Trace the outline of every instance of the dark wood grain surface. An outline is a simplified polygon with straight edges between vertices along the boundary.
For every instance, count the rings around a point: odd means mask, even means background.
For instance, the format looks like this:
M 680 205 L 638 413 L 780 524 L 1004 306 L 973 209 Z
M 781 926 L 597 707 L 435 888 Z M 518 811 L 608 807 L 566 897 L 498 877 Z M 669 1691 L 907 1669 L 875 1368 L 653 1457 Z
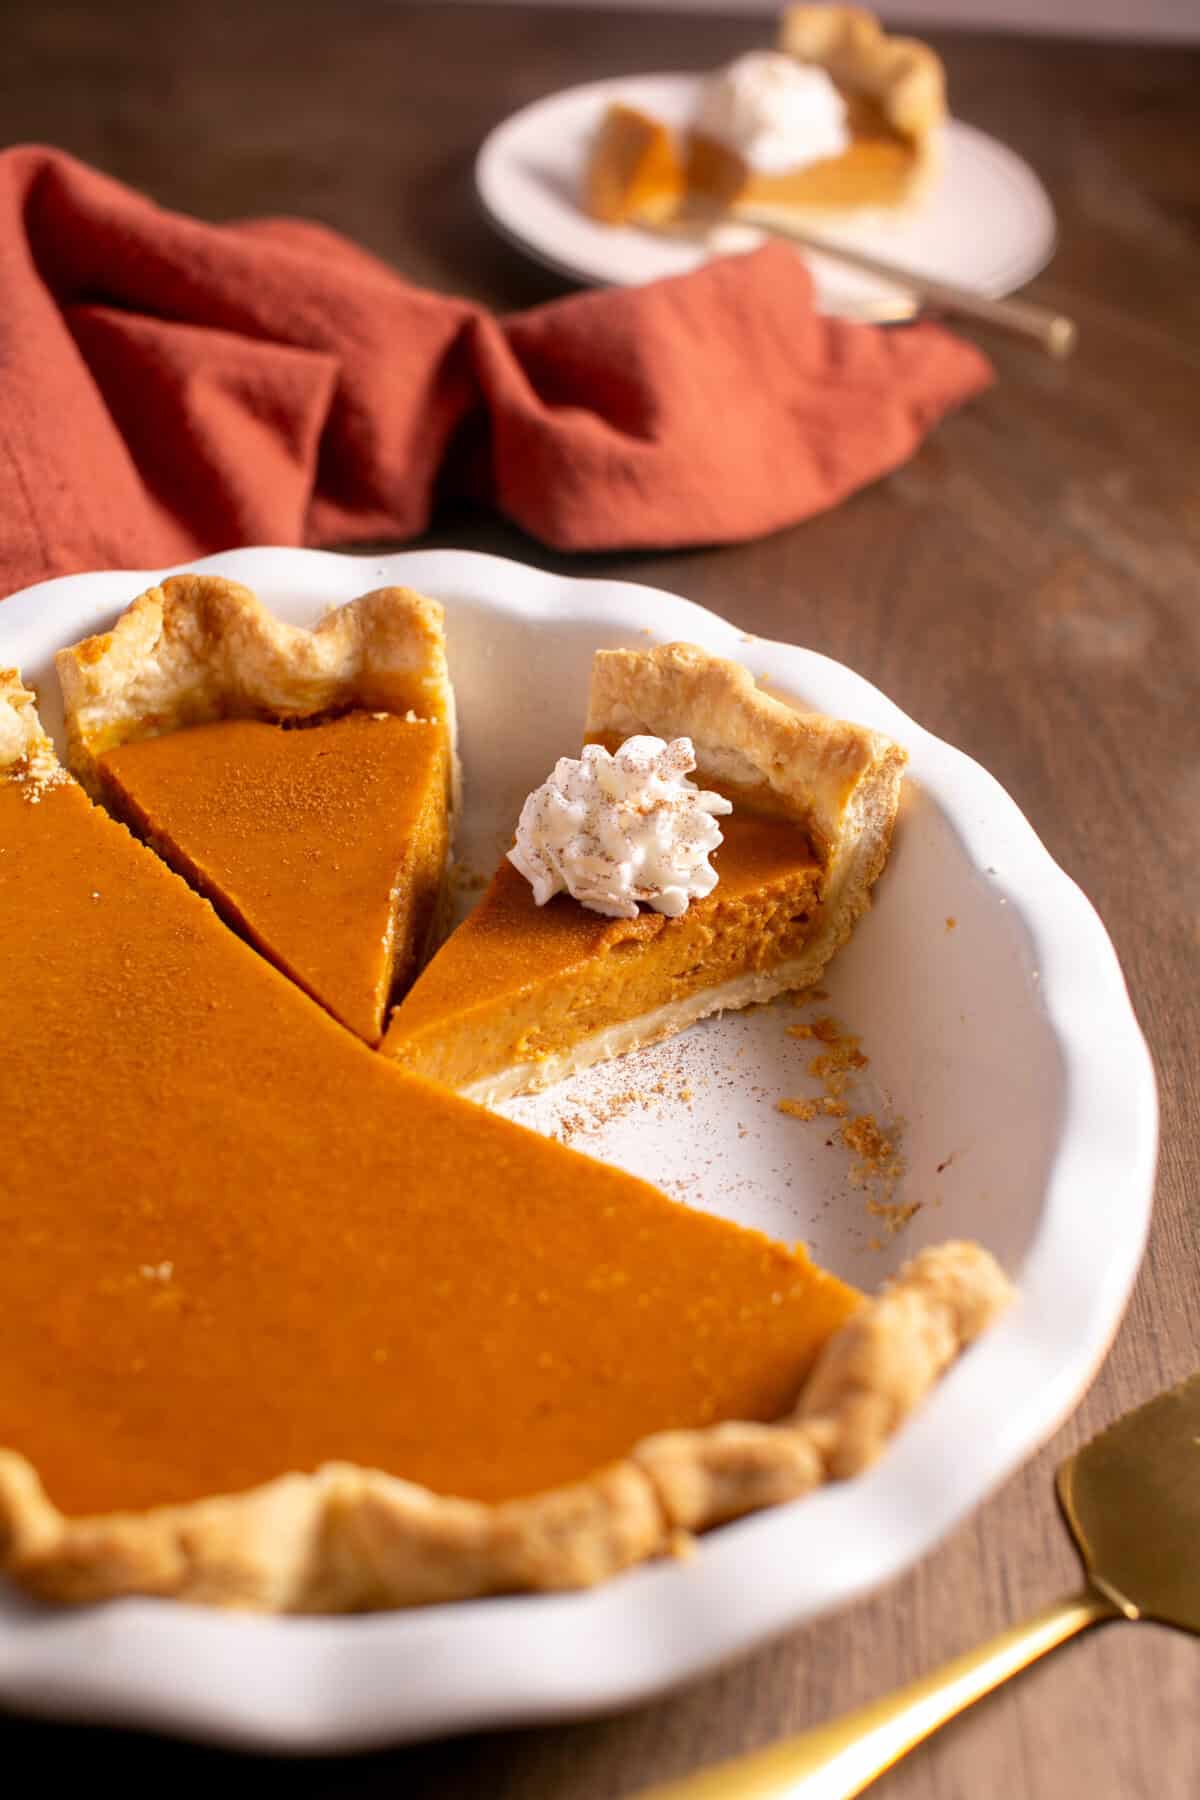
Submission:
M 623 1716 L 555 1729 L 494 1733 L 338 1763 L 258 1761 L 122 1734 L 0 1720 L 4 1781 L 29 1757 L 43 1789 L 170 1790 L 189 1777 L 211 1789 L 363 1800 L 386 1795 L 529 1800 L 602 1800 L 820 1720 L 913 1676 L 1074 1584 L 1077 1569 L 1051 1498 L 1051 1473 L 1063 1454 L 1120 1411 L 1200 1364 L 1200 1056 L 1200 646 L 1200 52 L 972 36 L 942 37 L 955 113 L 1015 145 L 1044 176 L 1061 220 L 1059 255 L 1031 293 L 1079 319 L 1082 347 L 1066 366 L 991 338 L 1001 381 L 989 396 L 943 426 L 908 467 L 826 516 L 752 545 L 693 553 L 562 559 L 479 514 L 443 517 L 428 542 L 489 549 L 549 566 L 626 575 L 680 592 L 757 632 L 799 641 L 853 665 L 920 721 L 991 768 L 1099 909 L 1116 943 L 1162 1082 L 1163 1144 L 1156 1219 L 1147 1259 L 1127 1319 L 1089 1396 L 1055 1440 L 920 1566 L 873 1598 L 767 1648 L 673 1698 Z M 0 133 L 62 145 L 171 204 L 211 218 L 284 211 L 316 216 L 353 235 L 415 279 L 510 310 L 559 292 L 560 286 L 490 234 L 471 198 L 471 159 L 485 131 L 516 106 L 568 83 L 619 71 L 713 65 L 752 43 L 754 26 L 720 18 L 337 0 L 46 1 L 0 9 Z M 1066 1648 L 945 1732 L 879 1784 L 886 1800 L 1194 1800 L 1200 1792 L 1200 1644 L 1150 1625 L 1105 1630 Z

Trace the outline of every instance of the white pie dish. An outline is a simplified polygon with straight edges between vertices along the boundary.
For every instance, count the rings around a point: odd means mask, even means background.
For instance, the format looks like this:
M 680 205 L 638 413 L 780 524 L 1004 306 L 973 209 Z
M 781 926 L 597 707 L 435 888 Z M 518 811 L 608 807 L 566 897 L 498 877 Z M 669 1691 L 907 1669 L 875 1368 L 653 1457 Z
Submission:
M 241 579 L 298 623 L 377 584 L 405 581 L 445 602 L 468 788 L 462 851 L 481 870 L 491 865 L 523 795 L 578 736 L 593 648 L 684 637 L 745 662 L 778 693 L 888 731 L 911 750 L 910 791 L 876 907 L 827 979 L 829 1009 L 862 1034 L 875 1087 L 905 1119 L 906 1197 L 925 1207 L 879 1251 L 868 1242 L 876 1230 L 820 1127 L 778 1115 L 775 1099 L 804 1091 L 804 1049 L 783 1027 L 806 1014 L 769 1010 L 700 1027 L 680 1046 L 642 1052 L 641 1082 L 668 1089 L 648 1109 L 613 1106 L 614 1077 L 586 1074 L 561 1092 L 505 1108 L 546 1127 L 594 1106 L 600 1129 L 576 1139 L 725 1214 L 785 1236 L 805 1235 L 823 1262 L 871 1287 L 913 1248 L 952 1236 L 976 1237 L 999 1255 L 1021 1286 L 1020 1305 L 961 1362 L 875 1470 L 856 1481 L 749 1519 L 705 1538 L 692 1562 L 641 1568 L 592 1593 L 492 1600 L 361 1619 L 249 1619 L 142 1600 L 59 1614 L 0 1593 L 0 1702 L 47 1714 L 148 1725 L 230 1743 L 302 1750 L 358 1748 L 486 1724 L 579 1716 L 640 1701 L 876 1585 L 912 1563 L 1044 1439 L 1080 1395 L 1111 1338 L 1135 1275 L 1149 1217 L 1156 1143 L 1156 1100 L 1151 1066 L 1110 944 L 1097 917 L 993 779 L 959 753 L 929 736 L 853 673 L 813 653 L 754 638 L 682 599 L 629 584 L 559 577 L 475 554 L 430 551 L 359 559 L 298 550 L 244 550 L 190 564 Z M 0 605 L 0 664 L 17 664 L 39 690 L 47 724 L 58 731 L 53 650 L 106 624 L 153 576 L 109 571 L 46 583 Z

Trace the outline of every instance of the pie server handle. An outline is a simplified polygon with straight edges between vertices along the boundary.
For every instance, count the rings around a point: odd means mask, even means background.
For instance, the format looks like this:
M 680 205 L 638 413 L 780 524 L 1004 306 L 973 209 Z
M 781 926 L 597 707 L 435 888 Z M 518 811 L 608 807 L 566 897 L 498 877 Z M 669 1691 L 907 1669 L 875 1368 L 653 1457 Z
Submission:
M 820 1727 L 643 1793 L 639 1800 L 849 1800 L 947 1721 L 1061 1643 L 1092 1624 L 1122 1616 L 1118 1607 L 1090 1586 L 1046 1608 L 1029 1621 L 948 1662 L 935 1672 Z

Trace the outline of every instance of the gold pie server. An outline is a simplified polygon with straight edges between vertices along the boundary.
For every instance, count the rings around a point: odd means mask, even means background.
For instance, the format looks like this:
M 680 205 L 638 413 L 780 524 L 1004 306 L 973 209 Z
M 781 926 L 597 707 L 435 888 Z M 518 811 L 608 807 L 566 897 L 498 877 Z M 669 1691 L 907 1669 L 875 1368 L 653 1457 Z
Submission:
M 1057 1478 L 1058 1497 L 1088 1574 L 1082 1590 L 894 1693 L 803 1734 L 644 1793 L 641 1800 L 850 1800 L 936 1729 L 1011 1676 L 1082 1629 L 1108 1620 L 1149 1618 L 1200 1634 L 1200 1373 L 1123 1417 L 1060 1466 Z

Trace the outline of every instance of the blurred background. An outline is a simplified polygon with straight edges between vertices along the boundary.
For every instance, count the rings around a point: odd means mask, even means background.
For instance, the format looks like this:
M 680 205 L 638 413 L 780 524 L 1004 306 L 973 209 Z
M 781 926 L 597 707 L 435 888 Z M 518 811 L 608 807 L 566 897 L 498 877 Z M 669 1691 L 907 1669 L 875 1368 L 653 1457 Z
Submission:
M 899 0 L 878 0 L 872 9 L 883 19 L 925 25 L 1085 36 L 1112 35 L 1152 40 L 1200 41 L 1200 0 Z M 780 10 L 776 0 L 655 0 L 652 9 L 641 0 L 607 0 L 608 4 L 638 10 L 685 10 L 772 15 Z M 591 4 L 594 0 L 538 0 L 539 4 L 562 6 Z

